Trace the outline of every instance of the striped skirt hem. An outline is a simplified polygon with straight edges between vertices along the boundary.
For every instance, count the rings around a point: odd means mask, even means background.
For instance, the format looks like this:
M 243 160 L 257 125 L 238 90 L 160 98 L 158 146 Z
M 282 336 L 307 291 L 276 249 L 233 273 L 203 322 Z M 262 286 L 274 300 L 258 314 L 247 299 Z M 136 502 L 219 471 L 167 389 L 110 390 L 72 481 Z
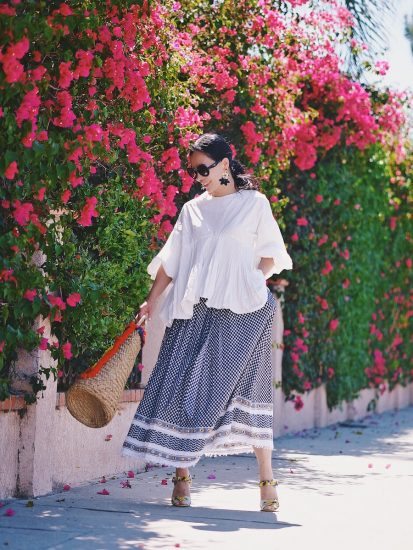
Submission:
M 136 412 L 132 423 L 134 430 L 134 437 L 126 437 L 122 450 L 122 456 L 132 456 L 150 463 L 154 463 L 178 467 L 190 467 L 195 465 L 203 455 L 208 456 L 221 456 L 253 452 L 253 447 L 273 449 L 272 410 L 272 403 L 255 403 L 248 406 L 243 399 L 237 398 L 228 408 L 216 427 L 182 427 L 158 419 L 148 418 Z

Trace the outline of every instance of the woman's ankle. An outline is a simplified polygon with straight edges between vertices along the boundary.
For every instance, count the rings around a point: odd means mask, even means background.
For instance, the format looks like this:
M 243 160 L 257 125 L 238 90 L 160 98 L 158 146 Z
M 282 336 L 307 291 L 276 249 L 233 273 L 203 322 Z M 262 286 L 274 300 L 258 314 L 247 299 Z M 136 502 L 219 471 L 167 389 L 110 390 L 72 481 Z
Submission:
M 189 472 L 188 468 L 176 468 L 176 476 L 182 477 L 186 477 L 189 476 Z

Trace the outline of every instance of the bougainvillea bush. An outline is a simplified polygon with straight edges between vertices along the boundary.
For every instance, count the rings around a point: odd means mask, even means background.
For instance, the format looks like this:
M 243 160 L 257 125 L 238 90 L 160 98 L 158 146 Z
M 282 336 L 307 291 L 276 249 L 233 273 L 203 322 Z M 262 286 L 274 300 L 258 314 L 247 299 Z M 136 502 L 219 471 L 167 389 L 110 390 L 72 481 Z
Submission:
M 406 279 L 409 269 L 407 204 L 411 183 L 403 115 L 404 95 L 368 89 L 344 75 L 337 52 L 337 43 L 348 41 L 351 48 L 365 47 L 350 40 L 351 15 L 344 9 L 313 2 L 311 11 L 295 12 L 304 1 L 272 2 L 266 0 L 210 2 L 202 1 L 172 2 L 52 2 L 36 4 L 14 1 L 0 5 L 2 48 L 0 55 L 0 142 L 4 155 L 0 161 L 1 187 L 1 290 L 3 313 L 0 337 L 1 396 L 9 394 L 9 380 L 18 349 L 50 349 L 57 362 L 61 389 L 80 371 L 98 358 L 136 311 L 148 292 L 147 263 L 169 233 L 181 205 L 199 191 L 185 172 L 186 146 L 196 136 L 207 130 L 224 132 L 234 142 L 234 153 L 261 178 L 263 191 L 270 198 L 296 267 L 284 275 L 291 282 L 287 290 L 284 389 L 299 409 L 299 394 L 327 380 L 330 405 L 351 397 L 362 387 L 409 380 L 407 325 L 410 313 Z M 403 343 L 376 336 L 391 331 L 384 305 L 404 300 L 394 330 Z M 51 320 L 54 344 L 33 329 L 33 319 L 40 313 Z M 354 288 L 359 277 L 361 288 L 373 288 L 365 299 L 343 290 L 343 280 Z M 39 249 L 46 256 L 41 272 L 30 260 Z M 328 245 L 313 246 L 318 235 L 329 235 Z M 363 258 L 361 270 L 348 254 Z M 318 313 L 328 299 L 329 316 Z M 376 243 L 367 255 L 366 245 Z M 396 186 L 391 178 L 405 182 Z
M 377 387 L 376 398 L 397 383 L 404 385 L 413 379 L 412 340 L 413 291 L 410 283 L 412 262 L 411 206 L 413 197 L 411 184 L 412 156 L 395 166 L 379 146 L 372 146 L 366 153 L 344 148 L 333 151 L 307 175 L 293 169 L 280 185 L 291 200 L 285 212 L 288 239 L 292 256 L 297 258 L 297 268 L 291 276 L 286 292 L 285 315 L 287 320 L 284 341 L 286 348 L 283 363 L 285 391 L 293 398 L 297 409 L 303 404 L 300 394 L 326 382 L 328 406 L 332 407 L 344 399 L 355 398 L 362 387 Z

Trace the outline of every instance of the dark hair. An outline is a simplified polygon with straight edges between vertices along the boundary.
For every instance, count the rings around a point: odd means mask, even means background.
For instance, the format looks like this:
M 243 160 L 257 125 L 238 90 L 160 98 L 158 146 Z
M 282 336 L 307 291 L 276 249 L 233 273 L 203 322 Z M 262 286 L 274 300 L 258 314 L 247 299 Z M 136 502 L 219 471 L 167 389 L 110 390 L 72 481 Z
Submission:
M 237 160 L 233 159 L 233 155 L 230 143 L 224 136 L 214 133 L 206 133 L 201 136 L 193 143 L 189 147 L 190 154 L 194 152 L 201 152 L 207 154 L 213 161 L 220 161 L 225 158 L 229 158 L 229 165 L 230 171 L 234 179 L 235 187 L 238 189 L 259 189 L 259 182 L 253 175 L 246 172 L 246 168 Z

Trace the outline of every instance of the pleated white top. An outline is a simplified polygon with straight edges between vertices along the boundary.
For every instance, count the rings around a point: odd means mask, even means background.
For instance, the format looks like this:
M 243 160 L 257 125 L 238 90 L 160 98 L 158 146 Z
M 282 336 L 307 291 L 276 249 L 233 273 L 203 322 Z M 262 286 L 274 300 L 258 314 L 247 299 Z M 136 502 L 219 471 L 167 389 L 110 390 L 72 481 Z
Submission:
M 187 319 L 192 317 L 194 305 L 203 297 L 207 298 L 206 306 L 216 308 L 227 308 L 236 313 L 245 313 L 255 311 L 263 307 L 267 299 L 266 277 L 258 267 L 262 256 L 274 258 L 275 265 L 268 276 L 293 267 L 292 260 L 288 253 L 278 224 L 274 218 L 269 201 L 264 194 L 256 190 L 241 190 L 221 197 L 215 197 L 206 191 L 184 204 L 173 229 L 163 247 L 148 265 L 147 271 L 154 280 L 161 263 L 172 280 L 165 290 L 159 303 L 159 317 L 170 327 L 174 318 Z

